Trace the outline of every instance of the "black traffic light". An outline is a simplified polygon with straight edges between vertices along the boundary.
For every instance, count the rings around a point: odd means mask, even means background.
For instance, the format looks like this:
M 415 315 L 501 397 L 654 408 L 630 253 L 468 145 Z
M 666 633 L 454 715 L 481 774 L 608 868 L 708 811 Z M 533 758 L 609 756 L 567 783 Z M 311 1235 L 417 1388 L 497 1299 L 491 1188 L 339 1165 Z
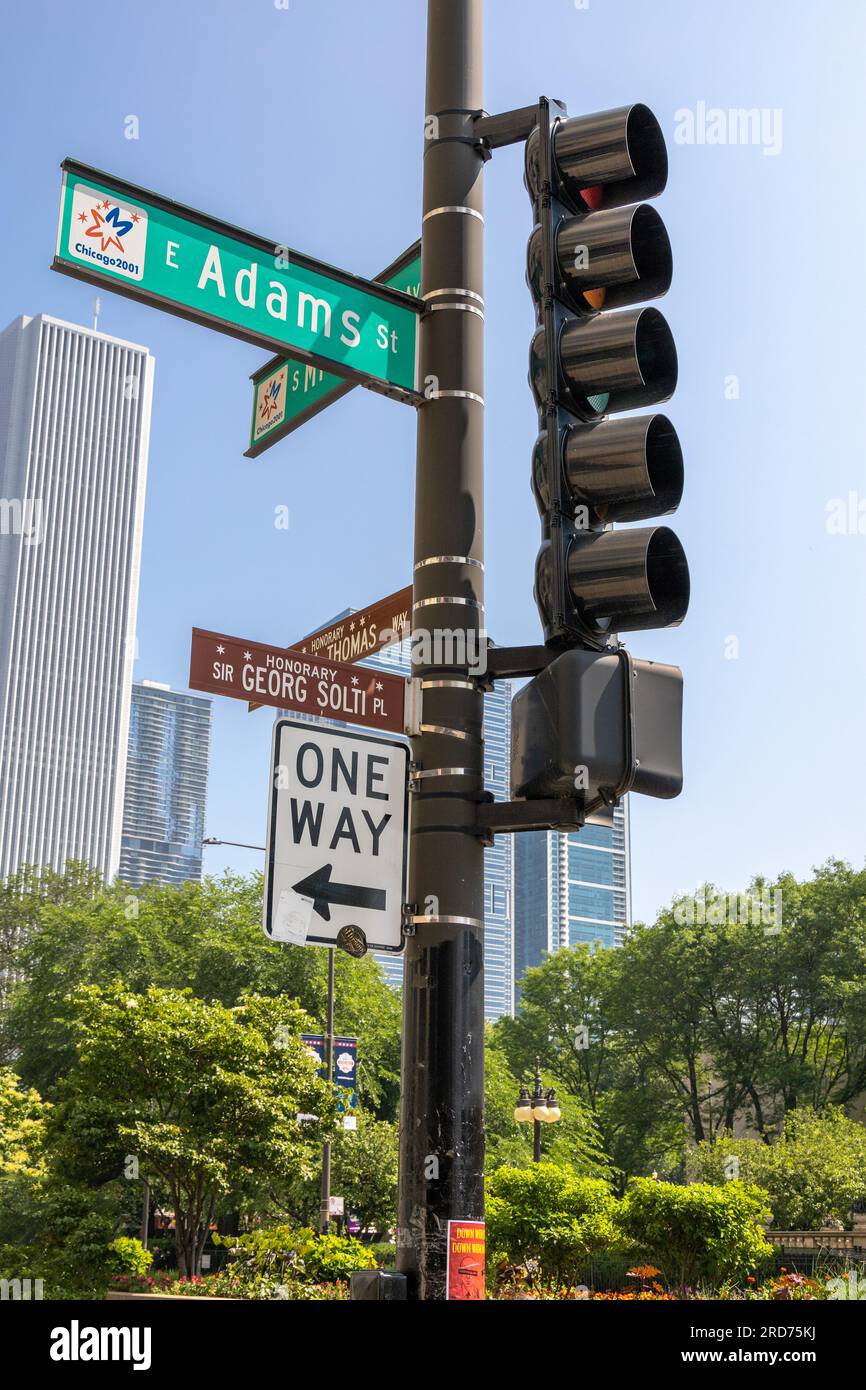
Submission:
M 642 303 L 666 293 L 672 277 L 671 247 L 663 222 L 653 207 L 636 201 L 662 192 L 668 174 L 663 136 L 654 115 L 643 104 L 570 120 L 556 103 L 543 102 L 526 147 L 526 183 L 536 214 L 528 248 L 527 277 L 539 323 L 530 349 L 530 383 L 540 415 L 533 460 L 533 491 L 544 523 L 534 589 L 547 644 L 563 648 L 579 644 L 599 651 L 618 632 L 679 624 L 688 608 L 689 582 L 685 553 L 673 532 L 664 525 L 612 532 L 611 523 L 643 520 L 675 511 L 682 493 L 682 456 L 675 429 L 663 414 L 616 420 L 617 413 L 650 407 L 671 397 L 677 382 L 677 356 L 672 334 L 661 312 Z
M 672 277 L 672 251 L 662 219 L 643 199 L 659 195 L 667 181 L 667 156 L 659 123 L 643 104 L 570 120 L 559 104 L 542 99 L 526 148 L 525 179 L 535 215 L 527 253 L 527 281 L 534 301 L 537 325 L 530 348 L 529 380 L 540 418 L 532 462 L 532 488 L 542 521 L 542 543 L 536 565 L 535 594 L 548 650 L 559 653 L 514 699 L 512 714 L 512 794 L 516 799 L 577 799 L 586 815 L 611 805 L 629 790 L 670 798 L 681 791 L 682 676 L 677 668 L 633 659 L 619 643 L 618 633 L 680 624 L 689 606 L 689 576 L 685 554 L 675 534 L 665 525 L 632 526 L 676 511 L 683 491 L 683 457 L 675 429 L 664 413 L 645 413 L 674 394 L 678 356 L 665 316 L 647 302 L 667 293 Z

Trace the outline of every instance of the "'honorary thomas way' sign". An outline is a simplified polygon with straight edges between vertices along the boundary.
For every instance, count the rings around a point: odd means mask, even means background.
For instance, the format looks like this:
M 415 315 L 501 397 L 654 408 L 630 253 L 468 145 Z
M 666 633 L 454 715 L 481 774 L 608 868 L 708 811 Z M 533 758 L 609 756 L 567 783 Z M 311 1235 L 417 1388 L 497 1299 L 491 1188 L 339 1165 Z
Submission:
M 408 637 L 411 633 L 412 585 L 323 627 L 293 645 L 294 650 L 304 655 L 326 655 L 329 660 L 346 663 L 354 663 Z M 260 702 L 252 701 L 249 706 L 251 712 L 260 707 Z
M 68 158 L 62 165 L 62 186 L 54 269 L 161 308 L 274 352 L 290 353 L 302 361 L 400 399 L 417 402 L 418 319 L 424 304 L 399 290 L 345 272 Z
M 326 717 L 402 734 L 406 726 L 407 679 L 362 667 L 344 665 L 321 656 L 306 656 L 301 653 L 194 628 L 192 634 L 189 684 L 190 688 L 289 710 Z
M 331 660 L 352 663 L 358 661 L 409 636 L 411 632 L 412 585 L 406 587 L 317 631 L 293 646 L 305 654 L 325 654 Z

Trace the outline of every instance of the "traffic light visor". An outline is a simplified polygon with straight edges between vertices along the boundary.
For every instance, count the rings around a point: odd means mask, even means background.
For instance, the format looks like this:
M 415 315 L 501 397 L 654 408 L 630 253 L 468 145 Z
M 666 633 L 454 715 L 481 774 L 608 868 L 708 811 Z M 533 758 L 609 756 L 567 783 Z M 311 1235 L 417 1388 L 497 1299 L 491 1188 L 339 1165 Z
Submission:
M 668 164 L 664 138 L 658 121 L 646 105 L 638 103 L 604 112 L 556 121 L 552 133 L 553 174 L 560 191 L 575 210 L 617 207 L 659 195 L 666 185 Z M 539 132 L 536 126 L 526 142 L 526 187 L 535 202 L 540 194 L 539 154 Z

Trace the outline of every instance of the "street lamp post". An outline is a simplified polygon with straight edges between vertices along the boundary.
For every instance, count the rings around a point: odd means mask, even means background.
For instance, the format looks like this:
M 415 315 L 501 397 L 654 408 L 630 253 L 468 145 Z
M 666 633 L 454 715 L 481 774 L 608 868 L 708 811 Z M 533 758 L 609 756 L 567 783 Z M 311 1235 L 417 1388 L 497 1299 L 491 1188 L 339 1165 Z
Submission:
M 521 1087 L 513 1118 L 519 1123 L 534 1122 L 534 1147 L 533 1158 L 535 1162 L 539 1162 L 541 1157 L 541 1124 L 546 1123 L 554 1123 L 560 1120 L 561 1112 L 554 1088 L 543 1090 L 540 1072 L 540 1058 L 536 1056 L 534 1086 L 531 1097 L 526 1085 Z

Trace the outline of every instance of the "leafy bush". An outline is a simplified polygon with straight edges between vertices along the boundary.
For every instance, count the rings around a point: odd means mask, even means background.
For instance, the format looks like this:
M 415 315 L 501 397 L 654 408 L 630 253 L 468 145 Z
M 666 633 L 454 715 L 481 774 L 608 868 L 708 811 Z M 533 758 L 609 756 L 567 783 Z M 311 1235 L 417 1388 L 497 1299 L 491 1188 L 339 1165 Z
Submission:
M 308 1228 L 294 1229 L 286 1225 L 267 1229 L 262 1229 L 240 1236 L 213 1236 L 214 1243 L 230 1249 L 234 1261 L 227 1274 L 237 1283 L 242 1282 L 247 1292 L 236 1296 L 280 1297 L 279 1288 L 298 1281 L 315 1284 L 346 1280 L 353 1271 L 376 1267 L 377 1261 L 374 1253 L 355 1238 L 332 1235 L 320 1236 Z
M 820 1113 L 807 1107 L 789 1112 L 781 1135 L 771 1146 L 758 1139 L 725 1139 L 699 1144 L 688 1154 L 687 1171 L 692 1180 L 724 1185 L 733 1170 L 740 1179 L 768 1190 L 774 1226 L 778 1229 L 817 1230 L 832 1222 L 850 1225 L 851 1205 L 866 1198 L 866 1127 L 848 1118 L 839 1107 L 830 1107 Z
M 305 1276 L 315 1282 L 328 1282 L 336 1280 L 347 1280 L 353 1271 L 377 1268 L 376 1255 L 355 1238 L 332 1235 L 323 1235 L 316 1238 L 305 1250 L 303 1256 L 303 1268 Z
M 153 1261 L 153 1254 L 144 1248 L 140 1240 L 132 1237 L 119 1237 L 109 1244 L 108 1249 L 111 1254 L 109 1267 L 113 1275 L 129 1276 L 135 1278 L 141 1278 L 146 1275 Z
M 773 1251 L 763 1235 L 762 1225 L 770 1218 L 766 1191 L 731 1180 L 724 1188 L 708 1184 L 676 1185 L 644 1178 L 635 1180 L 619 1207 L 619 1222 L 624 1235 L 662 1267 L 668 1279 L 682 1287 L 704 1281 L 715 1283 L 746 1276 Z
M 113 1280 L 113 1286 L 126 1292 L 139 1292 L 201 1298 L 247 1299 L 265 1301 L 344 1301 L 350 1296 L 346 1282 L 316 1283 L 297 1277 L 289 1277 L 279 1281 L 272 1278 L 259 1278 L 249 1267 L 242 1264 L 228 1267 L 211 1275 L 186 1277 L 170 1271 L 159 1271 L 153 1275 L 136 1276 L 120 1275 Z
M 604 1180 L 577 1176 L 569 1166 L 540 1162 L 525 1169 L 502 1167 L 488 1180 L 486 1209 L 489 1249 L 495 1263 L 503 1259 L 512 1265 L 522 1265 L 525 1271 L 566 1284 L 586 1257 L 596 1252 L 620 1248 L 623 1244 L 615 1220 L 617 1202 Z

